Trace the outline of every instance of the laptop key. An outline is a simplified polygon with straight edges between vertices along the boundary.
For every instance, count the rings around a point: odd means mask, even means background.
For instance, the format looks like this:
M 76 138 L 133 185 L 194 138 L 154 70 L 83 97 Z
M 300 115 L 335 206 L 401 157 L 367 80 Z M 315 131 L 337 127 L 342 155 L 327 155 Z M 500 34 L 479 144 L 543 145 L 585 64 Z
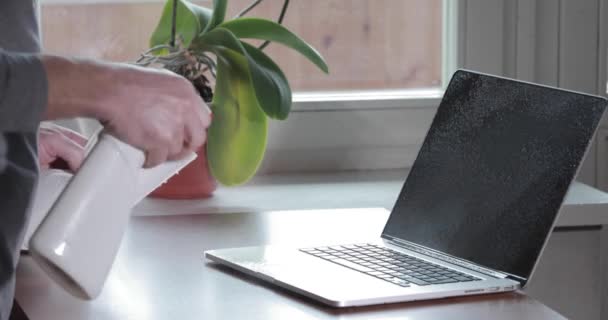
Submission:
M 315 255 L 322 254 L 324 253 L 321 251 L 315 250 L 311 250 L 313 251 L 308 251 L 307 253 Z
M 458 277 L 454 277 L 454 279 L 460 282 L 466 282 L 471 281 L 473 280 L 467 277 L 457 276 Z
M 409 287 L 409 283 L 407 281 L 397 278 L 394 278 L 390 279 L 385 279 L 388 281 L 395 284 L 399 285 L 403 287 Z
M 441 284 L 454 283 L 459 281 L 452 279 L 442 279 L 444 280 L 440 280 L 430 281 L 432 285 L 433 284 Z
M 321 258 L 328 260 L 332 260 L 339 259 L 339 257 L 331 255 L 330 256 L 324 257 Z
M 373 271 L 373 269 L 354 263 L 344 259 L 336 259 L 331 261 L 333 262 L 355 270 L 363 272 L 368 272 Z
M 425 285 L 429 285 L 430 283 L 424 280 L 422 280 L 411 277 L 412 278 L 406 280 L 417 285 L 423 286 Z

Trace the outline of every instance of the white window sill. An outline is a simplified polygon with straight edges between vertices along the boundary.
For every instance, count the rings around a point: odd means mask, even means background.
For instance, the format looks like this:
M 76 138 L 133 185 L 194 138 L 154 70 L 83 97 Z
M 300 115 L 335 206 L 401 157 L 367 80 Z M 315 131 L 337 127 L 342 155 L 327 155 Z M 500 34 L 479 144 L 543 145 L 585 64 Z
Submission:
M 375 110 L 400 109 L 436 108 L 439 104 L 443 96 L 443 89 L 438 87 L 436 88 L 425 88 L 398 90 L 376 90 L 354 91 L 346 91 L 302 92 L 294 93 L 293 100 L 294 101 L 293 108 L 294 112 L 309 112 L 320 111 L 324 112 L 342 110 Z
M 247 185 L 229 188 L 220 187 L 212 198 L 201 200 L 174 200 L 146 199 L 134 209 L 133 215 L 221 214 L 226 213 L 318 209 L 357 208 L 392 208 L 407 174 L 406 170 L 378 170 L 372 171 L 317 174 L 295 174 L 260 176 L 255 178 Z M 608 194 L 583 184 L 575 182 L 572 186 L 564 204 L 557 226 L 594 226 L 608 224 Z

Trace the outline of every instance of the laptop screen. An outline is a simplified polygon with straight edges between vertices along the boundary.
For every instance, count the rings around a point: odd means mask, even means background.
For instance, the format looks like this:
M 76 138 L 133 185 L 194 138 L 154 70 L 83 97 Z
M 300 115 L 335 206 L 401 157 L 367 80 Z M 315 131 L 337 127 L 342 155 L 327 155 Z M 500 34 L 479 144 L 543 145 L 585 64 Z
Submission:
M 452 79 L 384 230 L 383 235 L 415 243 L 497 270 L 528 279 L 553 224 L 557 213 L 606 106 L 606 99 L 464 71 L 458 71 Z

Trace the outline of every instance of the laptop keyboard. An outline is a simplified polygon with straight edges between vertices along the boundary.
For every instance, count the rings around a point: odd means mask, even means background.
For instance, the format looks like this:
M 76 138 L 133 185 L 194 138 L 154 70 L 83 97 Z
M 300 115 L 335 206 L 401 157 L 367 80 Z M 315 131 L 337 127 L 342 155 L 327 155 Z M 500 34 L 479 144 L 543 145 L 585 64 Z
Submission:
M 403 287 L 408 287 L 412 284 L 423 286 L 435 284 L 444 284 L 461 282 L 478 281 L 481 279 L 424 260 L 387 248 L 371 244 L 355 244 L 353 245 L 347 245 L 299 249 L 303 252 L 355 270 Z

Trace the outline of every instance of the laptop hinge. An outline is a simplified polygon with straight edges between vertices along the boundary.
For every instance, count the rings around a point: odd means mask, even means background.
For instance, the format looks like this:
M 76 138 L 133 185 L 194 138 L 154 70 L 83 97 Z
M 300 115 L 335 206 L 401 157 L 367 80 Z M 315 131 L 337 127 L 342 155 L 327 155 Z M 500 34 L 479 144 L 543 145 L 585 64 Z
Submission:
M 520 282 L 523 281 L 517 277 L 501 272 L 490 269 L 468 261 L 454 257 L 438 251 L 410 242 L 388 236 L 384 236 L 387 241 L 394 245 L 431 257 L 469 269 L 493 277 L 503 279 L 508 278 Z
M 519 283 L 523 285 L 524 284 L 527 282 L 527 279 L 522 277 L 517 276 L 509 274 L 507 275 L 507 279 L 508 279 L 519 282 Z

